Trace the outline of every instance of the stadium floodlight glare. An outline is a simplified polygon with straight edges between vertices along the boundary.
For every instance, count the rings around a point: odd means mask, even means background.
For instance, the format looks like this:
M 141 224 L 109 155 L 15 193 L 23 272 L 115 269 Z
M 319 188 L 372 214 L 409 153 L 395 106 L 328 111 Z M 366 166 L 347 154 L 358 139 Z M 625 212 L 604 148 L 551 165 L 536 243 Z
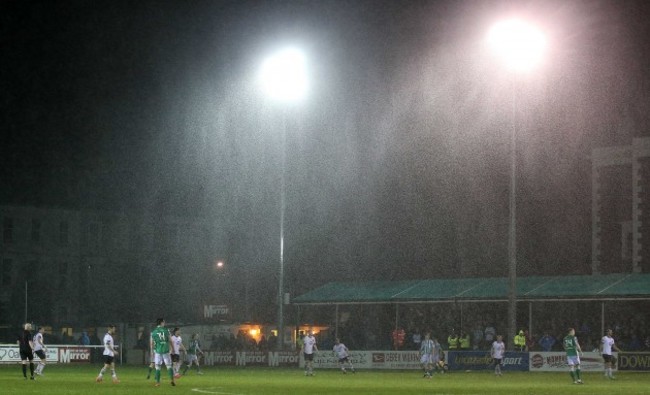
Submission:
M 519 19 L 510 19 L 495 24 L 488 33 L 487 41 L 497 55 L 501 58 L 507 69 L 515 73 L 524 73 L 529 71 L 541 61 L 546 44 L 546 40 L 543 33 L 534 26 Z M 517 147 L 516 140 L 517 130 L 516 126 L 517 102 L 517 77 L 513 73 L 512 96 L 512 127 L 510 135 L 510 172 L 509 205 L 508 254 L 508 336 L 514 336 L 517 330 L 516 324 L 517 310 L 517 238 L 516 201 L 516 155 Z
M 510 19 L 498 23 L 493 26 L 489 32 L 488 37 L 488 41 L 490 45 L 503 60 L 505 64 L 509 69 L 519 72 L 524 72 L 528 71 L 541 61 L 546 45 L 546 40 L 544 34 L 536 27 L 519 19 Z
M 260 79 L 262 88 L 267 96 L 275 100 L 285 102 L 300 100 L 305 95 L 308 88 L 308 80 L 306 62 L 306 58 L 302 52 L 294 48 L 288 48 L 278 52 L 264 60 L 260 73 Z
M 267 97 L 278 102 L 287 103 L 299 101 L 306 95 L 308 88 L 307 64 L 305 55 L 298 49 L 290 47 L 282 50 L 267 58 L 263 62 L 260 70 L 259 79 L 263 92 Z M 284 235 L 286 204 L 286 166 L 287 112 L 286 110 L 282 112 L 283 121 L 281 144 L 281 172 L 280 195 L 280 253 L 278 281 L 278 307 L 277 334 L 278 349 L 283 350 L 285 345 L 284 336 L 284 307 L 285 302 L 284 281 Z

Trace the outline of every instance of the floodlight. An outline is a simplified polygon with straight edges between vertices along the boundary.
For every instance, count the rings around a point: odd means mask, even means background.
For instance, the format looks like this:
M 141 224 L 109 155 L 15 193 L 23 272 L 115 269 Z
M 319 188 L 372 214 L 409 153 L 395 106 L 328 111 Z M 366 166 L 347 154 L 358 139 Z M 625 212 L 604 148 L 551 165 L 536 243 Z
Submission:
M 287 48 L 267 58 L 262 65 L 260 75 L 260 81 L 265 94 L 271 98 L 280 101 L 293 101 L 301 99 L 305 94 L 308 88 L 305 56 L 302 52 L 294 48 Z
M 512 70 L 520 72 L 524 72 L 529 70 L 540 62 L 546 45 L 546 40 L 542 32 L 536 27 L 519 19 L 511 19 L 498 23 L 493 26 L 488 35 L 488 41 L 491 46 L 503 59 L 507 67 Z

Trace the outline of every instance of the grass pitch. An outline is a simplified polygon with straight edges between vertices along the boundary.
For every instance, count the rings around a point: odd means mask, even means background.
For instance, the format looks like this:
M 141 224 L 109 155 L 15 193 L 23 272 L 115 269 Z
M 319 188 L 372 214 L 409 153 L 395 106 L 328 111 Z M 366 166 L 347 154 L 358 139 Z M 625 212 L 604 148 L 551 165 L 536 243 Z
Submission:
M 583 373 L 584 385 L 573 385 L 568 373 L 534 373 L 520 372 L 506 373 L 500 378 L 488 372 L 452 372 L 442 375 L 436 375 L 430 380 L 424 379 L 419 371 L 361 371 L 354 374 L 343 374 L 337 370 L 317 370 L 315 377 L 305 377 L 301 369 L 258 368 L 204 368 L 204 375 L 200 376 L 193 372 L 177 380 L 177 387 L 172 387 L 163 367 L 161 387 L 155 388 L 153 380 L 146 380 L 147 367 L 118 366 L 117 371 L 121 383 L 113 385 L 108 374 L 103 383 L 94 383 L 101 365 L 51 365 L 46 368 L 44 376 L 32 381 L 23 379 L 20 365 L 1 365 L 0 370 L 0 394 L 36 394 L 43 395 L 73 394 L 84 395 L 88 394 L 137 395 L 143 394 L 234 395 L 315 395 L 320 394 L 383 395 L 420 394 L 434 395 L 461 394 L 545 395 L 582 394 L 588 395 L 647 394 L 650 390 L 650 373 L 620 373 L 615 381 L 606 380 L 600 373 Z

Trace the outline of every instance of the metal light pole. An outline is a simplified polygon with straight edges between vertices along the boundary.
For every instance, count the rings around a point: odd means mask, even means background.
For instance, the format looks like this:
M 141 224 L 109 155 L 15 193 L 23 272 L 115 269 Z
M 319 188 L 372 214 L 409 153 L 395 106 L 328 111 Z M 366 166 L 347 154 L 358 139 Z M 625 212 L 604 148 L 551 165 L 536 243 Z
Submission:
M 493 26 L 488 35 L 488 41 L 504 62 L 506 67 L 513 73 L 512 80 L 512 127 L 510 137 L 510 170 L 509 203 L 508 250 L 508 334 L 513 337 L 516 333 L 517 299 L 517 252 L 516 219 L 516 159 L 517 147 L 516 143 L 517 83 L 517 74 L 527 72 L 540 61 L 546 43 L 543 34 L 535 27 L 521 20 L 511 19 L 499 23 Z
M 516 223 L 516 132 L 516 78 L 513 77 L 513 84 L 512 99 L 513 103 L 512 122 L 512 126 L 510 140 L 510 177 L 509 200 L 509 217 L 508 240 L 508 315 L 508 323 L 509 333 L 514 335 L 517 331 L 516 324 L 516 306 L 517 262 Z
M 269 57 L 263 62 L 260 77 L 262 87 L 267 97 L 280 102 L 294 102 L 300 99 L 305 95 L 307 88 L 307 78 L 305 57 L 301 52 L 293 48 L 287 48 Z M 285 106 L 282 111 L 281 152 L 280 216 L 280 255 L 278 279 L 278 309 L 277 313 L 278 349 L 284 349 L 284 244 L 284 235 L 286 204 L 286 155 L 287 133 L 287 114 Z
M 27 323 L 28 313 L 28 281 L 25 281 L 25 289 L 24 287 L 25 292 L 25 296 L 24 315 L 24 323 Z
M 282 126 L 281 157 L 281 182 L 280 205 L 280 261 L 278 287 L 278 316 L 277 320 L 278 324 L 278 336 L 277 340 L 279 344 L 279 349 L 284 349 L 284 263 L 284 230 L 286 206 L 286 137 L 287 133 L 286 128 L 286 114 L 283 110 L 282 119 Z

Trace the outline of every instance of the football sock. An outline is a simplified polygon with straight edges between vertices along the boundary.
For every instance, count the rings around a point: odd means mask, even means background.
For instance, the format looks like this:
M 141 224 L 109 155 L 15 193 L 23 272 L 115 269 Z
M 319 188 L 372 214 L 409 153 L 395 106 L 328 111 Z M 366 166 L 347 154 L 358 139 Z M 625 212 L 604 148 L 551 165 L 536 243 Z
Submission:
M 155 380 L 158 384 L 160 381 L 161 372 L 160 369 L 156 369 L 155 374 Z
M 27 376 L 26 375 L 27 369 L 26 364 L 22 364 L 22 369 L 23 375 L 26 379 Z
M 581 369 L 577 368 L 579 369 L 576 369 L 576 375 L 578 380 L 581 380 Z

